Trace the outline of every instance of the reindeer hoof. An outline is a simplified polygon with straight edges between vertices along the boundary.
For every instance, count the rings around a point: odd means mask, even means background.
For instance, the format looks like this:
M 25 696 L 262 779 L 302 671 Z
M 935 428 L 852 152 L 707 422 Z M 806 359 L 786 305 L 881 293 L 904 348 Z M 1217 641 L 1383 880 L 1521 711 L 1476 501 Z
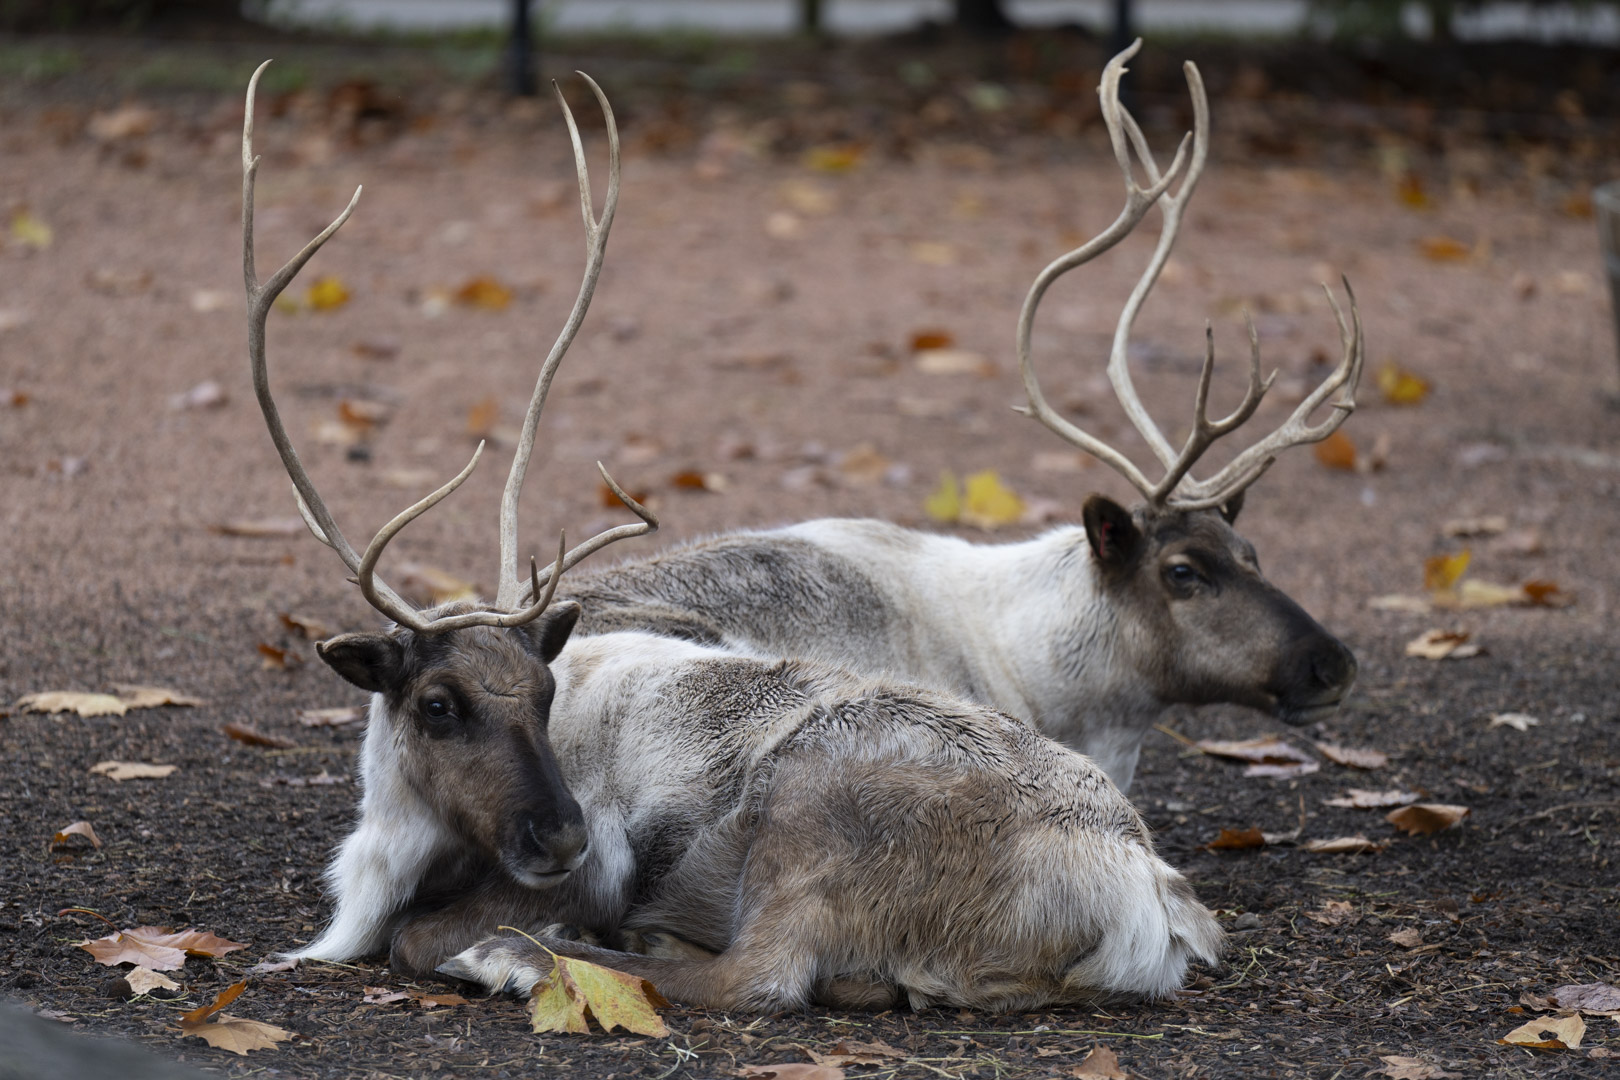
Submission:
M 624 932 L 625 951 L 643 954 L 655 958 L 697 961 L 712 960 L 716 955 L 671 933 L 657 930 L 629 930 Z
M 594 946 L 602 946 L 601 940 L 589 930 L 570 924 L 555 923 L 548 925 L 540 930 L 537 936 L 544 938 L 554 938 L 562 940 L 573 941 Z
M 490 994 L 511 993 L 524 998 L 531 996 L 534 986 L 551 973 L 551 962 L 538 948 L 525 939 L 504 937 L 486 940 L 448 959 L 435 969 L 440 973 L 481 985 Z

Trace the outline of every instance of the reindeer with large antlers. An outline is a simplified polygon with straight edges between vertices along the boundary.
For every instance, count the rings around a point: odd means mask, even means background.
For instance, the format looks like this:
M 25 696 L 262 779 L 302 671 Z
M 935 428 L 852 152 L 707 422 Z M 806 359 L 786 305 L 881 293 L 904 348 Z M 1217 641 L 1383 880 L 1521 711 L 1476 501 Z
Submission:
M 1142 819 L 1096 765 L 989 708 L 807 662 L 772 661 L 638 631 L 569 639 L 579 606 L 549 602 L 564 569 L 615 538 L 652 530 L 655 519 L 620 492 L 642 523 L 612 530 L 558 558 L 544 579 L 531 559 L 526 593 L 515 563 L 515 504 L 546 389 L 590 298 L 618 191 L 617 142 L 608 102 L 591 82 L 606 117 L 613 164 L 605 213 L 594 219 L 581 145 L 570 120 L 590 248 L 580 297 L 540 376 L 501 509 L 502 590 L 492 609 L 460 603 L 418 613 L 376 578 L 377 559 L 392 536 L 463 482 L 473 466 L 387 524 L 361 554 L 345 541 L 294 452 L 267 388 L 264 322 L 276 294 L 347 217 L 351 208 L 261 288 L 252 269 L 252 83 L 244 129 L 244 229 L 250 353 L 260 404 L 313 533 L 339 553 L 371 603 L 396 623 L 387 633 L 341 635 L 318 648 L 337 673 L 373 694 L 361 758 L 362 813 L 329 872 L 338 907 L 331 926 L 296 956 L 342 961 L 387 946 L 394 967 L 419 975 L 439 970 L 525 993 L 559 953 L 599 960 L 653 979 L 672 997 L 710 1007 L 772 1010 L 818 1002 L 846 1006 L 943 1003 L 1000 1009 L 1164 995 L 1181 984 L 1190 961 L 1215 959 L 1222 933 L 1181 875 L 1156 856 Z M 502 925 L 541 934 L 555 923 L 578 925 L 610 945 L 636 945 L 652 955 L 612 951 L 576 940 L 490 937 Z
M 999 708 L 1097 761 L 1122 790 L 1129 787 L 1144 736 L 1169 704 L 1240 703 L 1269 711 L 1289 723 L 1309 723 L 1332 714 L 1352 685 L 1357 665 L 1349 651 L 1261 574 L 1252 546 L 1231 528 L 1246 491 L 1287 448 L 1327 438 L 1350 415 L 1362 366 L 1362 328 L 1352 294 L 1349 321 L 1328 292 L 1343 346 L 1339 365 L 1278 427 L 1204 481 L 1189 473 L 1213 442 L 1251 420 L 1272 383 L 1261 378 L 1258 340 L 1251 322 L 1247 394 L 1232 415 L 1212 421 L 1206 413 L 1215 355 L 1209 334 L 1190 433 L 1178 453 L 1141 404 L 1128 367 L 1129 338 L 1137 315 L 1164 266 L 1208 156 L 1209 109 L 1197 67 L 1185 64 L 1195 126 L 1162 172 L 1134 118 L 1119 103 L 1119 83 L 1139 41 L 1108 63 L 1099 88 L 1103 116 L 1126 187 L 1125 208 L 1103 233 L 1045 267 L 1030 289 L 1017 323 L 1016 346 L 1029 403 L 1024 412 L 1123 475 L 1144 497 L 1133 510 L 1095 494 L 1083 505 L 1083 528 L 1060 528 L 1024 543 L 979 545 L 870 520 L 825 519 L 769 531 L 722 536 L 570 581 L 563 594 L 586 605 L 581 633 L 640 627 L 704 642 L 835 663 L 856 671 L 898 677 Z M 1076 426 L 1049 406 L 1036 377 L 1031 340 L 1036 311 L 1053 282 L 1119 244 L 1156 205 L 1164 221 L 1156 248 L 1118 319 L 1107 374 L 1127 415 L 1165 471 L 1155 482 L 1122 452 Z M 1314 425 L 1310 417 L 1326 404 L 1329 413 Z

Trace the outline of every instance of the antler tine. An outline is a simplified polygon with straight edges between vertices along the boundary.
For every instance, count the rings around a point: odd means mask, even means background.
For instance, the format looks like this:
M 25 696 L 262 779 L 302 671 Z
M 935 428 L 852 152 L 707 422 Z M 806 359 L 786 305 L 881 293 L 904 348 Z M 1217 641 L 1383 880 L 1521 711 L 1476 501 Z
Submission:
M 1364 337 L 1358 306 L 1347 277 L 1342 279 L 1350 305 L 1350 323 L 1330 289 L 1324 284 L 1323 288 L 1339 328 L 1343 350 L 1341 361 L 1332 373 L 1297 406 L 1284 424 L 1259 442 L 1238 454 L 1228 465 L 1206 481 L 1184 484 L 1181 492 L 1168 498 L 1169 505 L 1184 509 L 1206 509 L 1220 505 L 1258 479 L 1282 451 L 1294 446 L 1319 442 L 1335 432 L 1356 408 L 1355 396 L 1364 363 Z M 1310 425 L 1309 416 L 1337 392 L 1338 398 L 1330 403 L 1331 412 L 1320 424 Z M 1251 322 L 1251 341 L 1254 335 Z
M 596 98 L 604 116 L 609 146 L 609 181 L 601 217 L 596 218 L 584 150 L 575 119 L 559 87 L 553 82 L 553 89 L 564 116 L 572 144 L 586 236 L 586 264 L 580 288 L 569 317 L 544 362 L 531 399 L 502 498 L 500 517 L 500 582 L 496 606 L 509 609 L 521 603 L 523 584 L 519 578 L 517 548 L 518 504 L 540 417 L 558 366 L 577 335 L 591 301 L 603 266 L 606 244 L 616 210 L 620 183 L 620 145 L 615 119 L 606 95 L 591 77 L 579 71 Z M 621 500 L 642 518 L 643 525 L 618 526 L 583 546 L 596 545 L 576 558 L 571 555 L 563 569 L 604 545 L 627 535 L 639 535 L 656 529 L 657 521 L 620 493 Z
M 1126 183 L 1127 199 L 1118 217 L 1103 233 L 1048 265 L 1036 278 L 1021 310 L 1017 330 L 1017 353 L 1029 404 L 1018 411 L 1035 418 L 1063 439 L 1105 462 L 1150 499 L 1156 488 L 1124 454 L 1086 432 L 1054 411 L 1044 397 L 1033 368 L 1031 338 L 1034 316 L 1046 291 L 1058 277 L 1106 252 L 1128 235 L 1156 202 L 1161 208 L 1165 223 L 1152 260 L 1134 290 L 1118 323 L 1108 366 L 1109 379 L 1128 417 L 1167 468 L 1176 460 L 1166 439 L 1144 409 L 1125 366 L 1129 333 L 1137 312 L 1162 269 L 1179 228 L 1181 212 L 1207 161 L 1208 107 L 1202 80 L 1195 66 L 1188 62 L 1185 71 L 1194 106 L 1194 131 L 1183 137 L 1168 170 L 1161 174 L 1138 124 L 1119 101 L 1119 84 L 1127 62 L 1141 48 L 1140 38 L 1106 65 L 1098 93 L 1111 144 Z M 1145 169 L 1150 186 L 1142 188 L 1135 179 L 1131 158 L 1133 150 Z M 1168 194 L 1171 185 L 1181 182 L 1175 195 Z
M 364 560 L 343 535 L 310 478 L 286 430 L 270 391 L 266 353 L 266 323 L 275 300 L 314 254 L 330 239 L 352 215 L 363 189 L 359 186 L 342 213 L 261 285 L 257 278 L 254 242 L 254 217 L 256 177 L 260 159 L 253 154 L 254 109 L 258 82 L 271 61 L 263 62 L 251 76 L 245 99 L 242 150 L 243 174 L 243 271 L 247 301 L 249 357 L 255 393 L 270 434 L 293 485 L 302 518 L 319 541 L 334 549 L 347 567 L 359 576 Z M 388 616 L 407 625 L 421 622 L 414 609 L 383 582 L 368 575 L 370 585 L 361 585 L 371 603 Z M 435 502 L 465 479 L 465 473 L 433 498 Z
M 1195 402 L 1194 425 L 1181 452 L 1149 497 L 1149 502 L 1162 503 L 1175 490 L 1192 466 L 1215 440 L 1239 427 L 1250 418 L 1275 380 L 1276 372 L 1262 380 L 1260 373 L 1260 351 L 1257 329 L 1246 311 L 1245 316 L 1250 338 L 1250 360 L 1249 379 L 1244 399 L 1234 411 L 1222 420 L 1210 422 L 1207 415 L 1208 394 L 1214 366 L 1215 354 L 1212 327 L 1206 323 L 1206 357 L 1202 368 Z

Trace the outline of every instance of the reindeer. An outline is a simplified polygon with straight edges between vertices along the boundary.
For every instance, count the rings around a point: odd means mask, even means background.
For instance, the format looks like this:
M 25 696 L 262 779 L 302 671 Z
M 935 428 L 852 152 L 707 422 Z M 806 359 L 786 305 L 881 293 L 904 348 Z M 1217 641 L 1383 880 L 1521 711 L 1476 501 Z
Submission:
M 1349 691 L 1357 670 L 1351 652 L 1262 575 L 1253 547 L 1232 528 L 1247 490 L 1286 448 L 1324 440 L 1352 413 L 1364 355 L 1361 322 L 1348 283 L 1350 323 L 1325 287 L 1342 339 L 1342 360 L 1281 425 L 1204 481 L 1189 472 L 1212 444 L 1250 420 L 1276 376 L 1261 380 L 1258 335 L 1249 321 L 1250 363 L 1246 395 L 1232 415 L 1213 421 L 1206 414 L 1215 350 L 1208 330 L 1191 431 L 1177 451 L 1141 404 L 1128 367 L 1129 338 L 1136 316 L 1164 266 L 1207 158 L 1210 110 L 1198 68 L 1185 64 L 1195 124 L 1162 174 L 1133 116 L 1119 103 L 1119 83 L 1139 40 L 1106 65 L 1099 90 L 1102 112 L 1127 191 L 1124 208 L 1107 230 L 1046 266 L 1031 286 L 1017 322 L 1016 348 L 1029 405 L 1021 411 L 1123 475 L 1144 499 L 1130 510 L 1098 493 L 1084 502 L 1081 527 L 1062 527 L 1021 543 L 986 545 L 901 528 L 881 521 L 830 519 L 709 539 L 573 581 L 562 594 L 585 605 L 581 633 L 642 628 L 714 645 L 823 661 L 868 674 L 897 677 L 1001 709 L 1095 760 L 1122 790 L 1130 787 L 1142 742 L 1167 705 L 1231 702 L 1266 710 L 1289 724 L 1309 724 L 1333 714 Z M 1165 471 L 1155 483 L 1123 453 L 1061 416 L 1046 400 L 1036 375 L 1030 338 L 1036 312 L 1047 290 L 1060 276 L 1100 256 L 1125 238 L 1156 204 L 1164 217 L 1157 247 L 1118 319 L 1106 371 L 1125 412 Z M 1132 150 L 1146 173 L 1145 187 L 1134 176 Z M 1309 417 L 1326 403 L 1331 412 L 1314 426 Z
M 594 550 L 658 524 L 603 471 L 603 479 L 638 519 L 557 556 L 544 578 L 531 557 L 526 586 L 517 568 L 516 504 L 551 377 L 585 315 L 618 196 L 618 136 L 605 95 L 590 82 L 606 117 L 611 166 L 604 212 L 595 218 L 582 147 L 566 102 L 588 240 L 586 276 L 572 315 L 543 366 L 501 504 L 499 591 L 494 605 L 459 603 L 416 611 L 375 574 L 389 540 L 467 479 L 479 455 L 450 482 L 388 522 L 360 554 L 344 538 L 293 449 L 269 390 L 264 323 L 274 298 L 351 213 L 355 203 L 262 287 L 253 268 L 253 75 L 244 122 L 244 269 L 249 297 L 249 356 L 260 407 L 312 533 L 339 553 L 369 603 L 393 622 L 385 631 L 339 635 L 316 648 L 324 663 L 373 696 L 361 754 L 362 812 L 329 871 L 338 909 L 329 928 L 296 956 L 342 961 L 387 946 L 394 966 L 417 975 L 439 970 L 523 993 L 550 967 L 547 951 L 599 960 L 655 980 L 672 996 L 701 1006 L 774 1010 L 818 1002 L 849 1007 L 942 1003 L 1000 1009 L 1164 995 L 1180 985 L 1192 960 L 1214 960 L 1223 935 L 1182 876 L 1158 857 L 1138 813 L 1093 763 L 989 708 L 808 662 L 771 660 L 636 631 L 569 640 L 581 608 L 553 600 L 561 574 Z M 559 938 L 489 937 L 501 925 L 543 931 L 559 921 L 581 926 L 606 943 L 646 948 L 645 956 Z

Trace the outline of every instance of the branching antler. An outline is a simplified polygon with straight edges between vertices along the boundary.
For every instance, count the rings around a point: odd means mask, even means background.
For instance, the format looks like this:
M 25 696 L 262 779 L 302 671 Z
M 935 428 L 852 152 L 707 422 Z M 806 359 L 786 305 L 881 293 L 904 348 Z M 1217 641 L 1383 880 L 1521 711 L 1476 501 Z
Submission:
M 1113 152 L 1125 179 L 1127 198 L 1121 213 L 1105 231 L 1047 266 L 1035 279 L 1023 305 L 1017 326 L 1017 353 L 1029 403 L 1021 409 L 1069 443 L 1099 458 L 1126 478 L 1152 505 L 1191 510 L 1220 506 L 1256 480 L 1285 448 L 1327 438 L 1352 411 L 1364 353 L 1359 315 L 1347 281 L 1352 323 L 1349 327 L 1330 291 L 1328 298 L 1339 324 L 1345 353 L 1339 366 L 1297 409 L 1282 427 L 1241 454 L 1207 482 L 1192 480 L 1188 471 L 1215 440 L 1238 428 L 1252 416 L 1276 376 L 1261 378 L 1258 335 L 1249 321 L 1251 361 L 1245 398 L 1233 413 L 1217 422 L 1207 419 L 1207 401 L 1214 363 L 1213 333 L 1206 329 L 1206 355 L 1197 392 L 1193 429 L 1178 454 L 1141 403 L 1128 368 L 1129 337 L 1137 314 L 1163 269 L 1180 228 L 1183 213 L 1207 161 L 1209 130 L 1208 96 L 1195 64 L 1183 64 L 1194 110 L 1194 130 L 1183 138 L 1168 170 L 1162 174 L 1139 126 L 1119 101 L 1119 84 L 1127 63 L 1141 47 L 1140 38 L 1106 65 L 1098 93 Z M 1048 288 L 1063 274 L 1100 256 L 1128 236 L 1156 203 L 1164 219 L 1158 244 L 1118 319 L 1107 368 L 1108 378 L 1127 416 L 1166 471 L 1161 481 L 1153 484 L 1128 457 L 1057 413 L 1044 398 L 1033 367 L 1031 337 L 1035 313 Z M 1317 426 L 1308 424 L 1309 415 L 1337 391 L 1332 414 Z M 1147 188 L 1137 183 L 1132 152 L 1146 174 Z
M 582 324 L 599 276 L 619 192 L 620 167 L 618 134 L 610 106 L 599 86 L 582 73 L 603 109 L 610 146 L 610 176 L 603 214 L 595 219 L 582 143 L 571 111 L 557 89 L 571 137 L 587 233 L 587 261 L 580 291 L 569 317 L 545 361 L 531 401 L 502 502 L 500 527 L 501 581 L 494 609 L 428 620 L 376 575 L 376 565 L 388 543 L 407 525 L 462 485 L 479 462 L 485 445 L 481 441 L 468 464 L 446 484 L 396 516 L 378 531 L 362 555 L 346 540 L 309 477 L 289 437 L 270 392 L 266 356 L 266 322 L 273 303 L 302 268 L 352 214 L 362 191 L 359 187 L 342 213 L 262 285 L 255 270 L 253 218 L 255 184 L 259 161 L 252 148 L 255 96 L 266 62 L 254 72 L 247 90 L 243 131 L 243 259 L 248 312 L 248 344 L 255 393 L 274 444 L 293 483 L 301 515 L 316 538 L 337 552 L 370 604 L 400 624 L 421 633 L 437 633 L 473 626 L 513 627 L 535 620 L 549 605 L 562 572 L 614 541 L 657 530 L 657 517 L 625 493 L 598 462 L 605 483 L 641 521 L 609 529 L 567 553 L 560 545 L 557 559 L 543 578 L 531 558 L 528 606 L 521 606 L 525 585 L 519 578 L 516 552 L 517 504 L 538 423 L 554 374 Z

